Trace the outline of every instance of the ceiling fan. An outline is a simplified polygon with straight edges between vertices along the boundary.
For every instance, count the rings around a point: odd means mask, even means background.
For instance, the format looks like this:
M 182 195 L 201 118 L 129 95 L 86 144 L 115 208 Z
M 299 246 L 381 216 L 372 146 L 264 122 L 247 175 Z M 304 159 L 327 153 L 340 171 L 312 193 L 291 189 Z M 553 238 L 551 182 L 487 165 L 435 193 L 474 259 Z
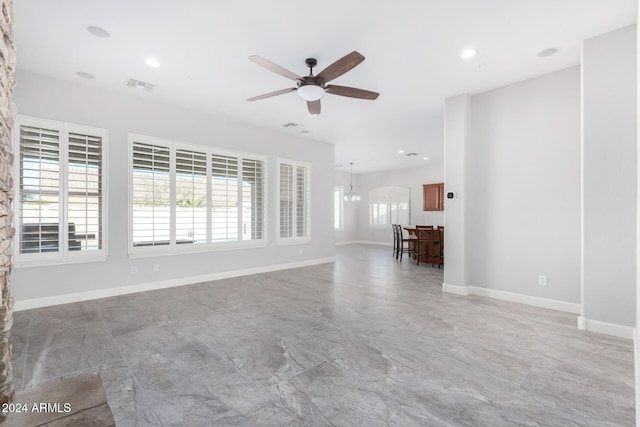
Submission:
M 307 102 L 308 110 L 310 115 L 318 115 L 321 111 L 320 98 L 326 93 L 348 97 L 373 100 L 377 99 L 379 93 L 351 87 L 332 85 L 327 85 L 328 82 L 344 74 L 362 62 L 366 58 L 357 51 L 353 51 L 331 64 L 317 75 L 313 75 L 313 69 L 317 64 L 317 59 L 308 57 L 305 62 L 310 71 L 308 76 L 302 77 L 268 60 L 257 55 L 249 56 L 249 59 L 267 69 L 297 82 L 296 87 L 283 89 L 250 98 L 246 101 L 255 101 L 296 91 L 299 96 Z

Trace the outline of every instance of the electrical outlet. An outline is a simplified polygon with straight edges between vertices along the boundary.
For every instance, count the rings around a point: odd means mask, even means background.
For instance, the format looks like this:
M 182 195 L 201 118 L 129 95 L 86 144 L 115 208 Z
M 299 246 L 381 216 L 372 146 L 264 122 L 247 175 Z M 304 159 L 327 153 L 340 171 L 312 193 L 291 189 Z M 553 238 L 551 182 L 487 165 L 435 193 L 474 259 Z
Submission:
M 160 267 L 159 264 L 154 264 L 153 269 L 154 272 L 158 272 L 160 271 Z
M 132 275 L 136 275 L 137 273 L 137 266 L 131 266 L 130 274 Z
M 545 275 L 539 275 L 538 280 L 538 285 L 543 286 L 547 286 L 547 276 Z

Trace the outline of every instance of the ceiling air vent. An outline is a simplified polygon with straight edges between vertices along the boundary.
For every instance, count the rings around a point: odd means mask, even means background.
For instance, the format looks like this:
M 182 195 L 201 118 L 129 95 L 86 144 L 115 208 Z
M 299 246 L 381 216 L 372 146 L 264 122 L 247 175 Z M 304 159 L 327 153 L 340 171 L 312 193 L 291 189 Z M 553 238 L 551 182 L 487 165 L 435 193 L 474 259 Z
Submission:
M 412 152 L 404 154 L 409 157 L 416 156 L 418 155 L 418 153 Z
M 135 79 L 128 79 L 126 83 L 126 86 L 130 88 L 142 90 L 146 91 L 150 91 L 153 89 L 155 85 L 147 82 L 142 81 Z

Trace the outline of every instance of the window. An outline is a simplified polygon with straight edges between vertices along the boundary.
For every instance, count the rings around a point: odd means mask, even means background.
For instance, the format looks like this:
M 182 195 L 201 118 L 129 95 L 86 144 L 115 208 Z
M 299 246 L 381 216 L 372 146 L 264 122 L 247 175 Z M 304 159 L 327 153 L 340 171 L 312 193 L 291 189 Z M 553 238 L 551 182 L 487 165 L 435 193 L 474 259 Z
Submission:
M 244 246 L 264 243 L 264 190 L 265 162 L 260 156 L 235 153 L 143 136 L 129 134 L 131 160 L 130 201 L 130 254 L 155 253 L 159 251 L 208 250 L 221 247 Z
M 15 165 L 17 205 L 16 263 L 32 265 L 103 260 L 106 256 L 106 201 L 103 196 L 106 192 L 106 182 L 103 172 L 106 168 L 106 153 L 107 131 L 102 129 L 18 115 L 14 131 L 14 142 L 19 158 Z
M 133 175 L 132 179 L 133 193 L 133 201 L 132 212 L 134 228 L 133 233 L 133 246 L 147 246 L 168 245 L 170 241 L 171 204 L 170 199 L 170 151 L 168 147 L 141 143 L 133 143 Z
M 393 224 L 410 224 L 409 212 L 410 196 L 409 188 L 392 186 L 386 186 L 384 187 L 379 187 L 371 191 L 369 195 L 369 222 L 371 226 L 379 226 Z
M 341 186 L 336 186 L 334 190 L 334 229 L 342 229 L 344 226 L 344 214 L 343 210 L 344 206 L 344 188 Z
M 307 163 L 279 159 L 279 203 L 280 215 L 279 226 L 279 238 L 282 243 L 286 241 L 293 243 L 309 240 L 309 175 L 310 165 Z
M 376 225 L 401 224 L 409 224 L 409 203 L 370 203 L 370 225 Z

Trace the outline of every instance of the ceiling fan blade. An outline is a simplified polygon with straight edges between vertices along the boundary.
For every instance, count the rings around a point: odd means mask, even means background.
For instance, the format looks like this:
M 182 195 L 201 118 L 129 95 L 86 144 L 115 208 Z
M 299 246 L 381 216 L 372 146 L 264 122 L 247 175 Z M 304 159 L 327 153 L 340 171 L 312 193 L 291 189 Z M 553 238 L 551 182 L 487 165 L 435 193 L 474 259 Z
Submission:
M 341 86 L 333 85 L 329 85 L 325 89 L 326 93 L 348 97 L 373 100 L 378 99 L 379 93 L 371 91 L 350 87 Z
M 267 69 L 280 75 L 293 80 L 297 80 L 301 78 L 301 77 L 290 71 L 268 60 L 257 55 L 249 56 L 249 59 Z
M 257 96 L 247 99 L 247 101 L 255 101 L 263 99 L 288 93 L 294 91 L 296 91 L 296 88 L 286 88 L 288 89 L 283 89 L 276 91 Z
M 315 115 L 319 115 L 321 111 L 321 105 L 320 100 L 315 100 L 317 101 L 307 101 L 308 110 L 310 115 L 315 116 Z
M 365 57 L 355 50 L 331 64 L 317 75 L 317 77 L 322 79 L 326 83 L 342 75 L 364 61 Z

